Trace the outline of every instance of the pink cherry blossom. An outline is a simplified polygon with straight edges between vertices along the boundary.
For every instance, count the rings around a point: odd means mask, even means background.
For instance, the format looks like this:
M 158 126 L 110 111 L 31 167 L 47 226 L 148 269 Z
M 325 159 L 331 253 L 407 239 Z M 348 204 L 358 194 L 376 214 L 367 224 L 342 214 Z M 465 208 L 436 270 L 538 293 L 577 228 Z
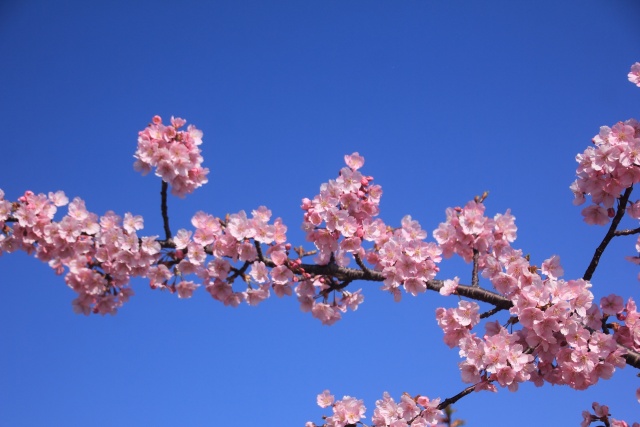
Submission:
M 325 408 L 330 406 L 334 403 L 335 399 L 333 395 L 330 394 L 329 390 L 324 390 L 324 392 L 318 395 L 317 398 L 317 403 L 321 408 Z
M 364 157 L 360 156 L 358 152 L 354 152 L 353 154 L 344 156 L 345 162 L 353 171 L 360 169 L 364 164 Z
M 640 62 L 635 62 L 632 66 L 630 71 L 628 75 L 629 81 L 630 81 L 640 87 Z
M 610 295 L 601 299 L 600 306 L 604 314 L 615 315 L 623 311 L 624 306 L 622 297 L 617 295 L 611 294 Z
M 186 131 L 179 129 L 186 123 L 183 119 L 171 117 L 171 125 L 163 125 L 160 116 L 154 116 L 151 125 L 139 132 L 138 141 L 138 148 L 134 156 L 136 160 L 134 164 L 134 169 L 146 174 L 156 167 L 156 175 L 160 177 L 171 186 L 172 193 L 182 198 L 207 182 L 208 169 L 201 166 L 202 160 L 201 152 L 198 147 L 202 142 L 202 132 L 190 125 Z
M 596 205 L 592 205 L 583 209 L 581 213 L 584 217 L 584 221 L 588 224 L 593 225 L 604 225 L 608 223 L 610 219 L 608 216 L 607 210 L 604 207 Z

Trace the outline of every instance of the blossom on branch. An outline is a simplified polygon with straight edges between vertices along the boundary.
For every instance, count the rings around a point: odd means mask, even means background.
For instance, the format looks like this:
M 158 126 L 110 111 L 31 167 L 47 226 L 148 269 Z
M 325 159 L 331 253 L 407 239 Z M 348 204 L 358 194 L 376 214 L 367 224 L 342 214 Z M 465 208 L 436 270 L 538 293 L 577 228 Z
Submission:
M 171 125 L 164 125 L 160 116 L 154 116 L 152 122 L 143 130 L 138 133 L 138 145 L 135 155 L 134 168 L 145 175 L 156 167 L 155 174 L 171 186 L 171 193 L 182 198 L 207 182 L 208 169 L 201 166 L 203 160 L 199 146 L 202 142 L 203 133 L 194 126 L 190 124 L 186 131 L 178 130 L 187 122 L 183 119 L 171 117 Z

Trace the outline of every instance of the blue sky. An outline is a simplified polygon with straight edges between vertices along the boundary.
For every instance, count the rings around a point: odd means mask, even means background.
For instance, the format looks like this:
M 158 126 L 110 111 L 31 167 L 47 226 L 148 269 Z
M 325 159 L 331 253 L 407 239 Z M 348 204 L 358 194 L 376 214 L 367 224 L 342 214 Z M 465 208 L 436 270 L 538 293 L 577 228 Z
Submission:
M 492 215 L 511 208 L 519 228 L 517 246 L 539 263 L 553 254 L 561 255 L 567 278 L 580 278 L 605 230 L 584 224 L 568 187 L 575 177 L 575 155 L 583 151 L 601 126 L 639 116 L 640 90 L 627 81 L 629 66 L 640 59 L 640 5 L 634 1 L 490 1 L 276 1 L 149 2 L 7 1 L 0 3 L 0 122 L 3 132 L 0 186 L 12 200 L 28 189 L 37 192 L 64 190 L 70 197 L 81 196 L 91 211 L 143 214 L 146 234 L 161 234 L 158 178 L 140 176 L 132 169 L 137 133 L 154 115 L 183 117 L 204 131 L 203 157 L 211 171 L 208 184 L 183 200 L 171 197 L 169 207 L 173 230 L 188 226 L 192 214 L 201 209 L 218 216 L 266 205 L 289 226 L 289 241 L 302 245 L 300 199 L 316 195 L 320 184 L 336 177 L 344 154 L 359 151 L 366 159 L 363 171 L 383 187 L 381 218 L 394 225 L 409 213 L 431 233 L 445 217 L 445 207 L 461 205 L 488 189 L 487 212 Z M 150 290 L 144 280 L 133 282 L 136 295 L 115 317 L 77 316 L 70 307 L 75 294 L 44 264 L 21 253 L 0 256 L 3 297 L 0 303 L 0 426 L 134 426 L 301 426 L 306 420 L 322 421 L 314 397 L 324 389 L 364 399 L 369 414 L 384 391 L 446 397 L 461 391 L 457 351 L 446 348 L 435 321 L 434 308 L 457 303 L 433 293 L 395 303 L 374 284 L 362 283 L 366 303 L 329 328 L 299 310 L 296 300 L 271 298 L 258 307 L 225 308 L 202 290 L 189 300 Z M 520 392 L 476 393 L 455 406 L 470 426 L 576 425 L 594 400 L 609 404 L 615 417 L 640 421 L 640 407 L 633 395 L 640 382 L 630 367 L 585 392 L 576 392 L 565 387 L 523 385 Z M 622 258 L 634 252 L 634 238 L 613 242 L 593 280 L 596 298 L 614 292 L 640 300 L 637 268 Z M 470 277 L 470 267 L 454 260 L 442 262 L 440 278 Z

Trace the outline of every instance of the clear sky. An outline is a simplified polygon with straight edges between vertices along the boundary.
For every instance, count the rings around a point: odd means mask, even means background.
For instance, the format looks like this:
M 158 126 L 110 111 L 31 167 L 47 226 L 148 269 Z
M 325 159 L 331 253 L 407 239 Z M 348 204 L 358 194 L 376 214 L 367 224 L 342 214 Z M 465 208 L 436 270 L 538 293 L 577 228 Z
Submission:
M 445 217 L 445 208 L 460 205 L 489 189 L 486 205 L 491 216 L 511 208 L 519 228 L 517 246 L 538 264 L 553 254 L 560 255 L 568 279 L 581 277 L 605 229 L 584 224 L 568 188 L 575 176 L 575 155 L 583 151 L 601 126 L 640 116 L 640 90 L 626 80 L 630 65 L 640 59 L 640 4 L 636 1 L 332 1 L 30 1 L 0 1 L 0 123 L 2 127 L 0 186 L 13 201 L 25 191 L 44 192 L 59 190 L 86 200 L 89 211 L 143 214 L 146 234 L 161 234 L 158 177 L 142 177 L 132 169 L 137 133 L 155 115 L 183 117 L 204 131 L 203 162 L 211 171 L 208 184 L 183 200 L 170 197 L 169 207 L 173 230 L 188 226 L 192 214 L 201 209 L 218 216 L 266 205 L 288 225 L 290 242 L 302 245 L 300 199 L 316 195 L 320 184 L 336 177 L 345 154 L 359 151 L 366 159 L 363 171 L 383 187 L 381 218 L 393 225 L 409 213 L 431 233 Z M 385 390 L 398 399 L 402 392 L 446 398 L 462 390 L 457 351 L 446 348 L 435 320 L 435 307 L 456 305 L 456 299 L 428 293 L 396 303 L 375 284 L 363 282 L 365 304 L 330 328 L 300 310 L 296 300 L 271 298 L 258 307 L 225 308 L 201 289 L 189 301 L 149 289 L 145 280 L 134 281 L 136 296 L 113 317 L 74 315 L 70 304 L 75 295 L 48 266 L 22 253 L 0 256 L 0 426 L 302 426 L 306 420 L 322 421 L 315 395 L 328 388 L 339 397 L 349 394 L 365 400 L 369 416 Z M 615 417 L 640 421 L 640 406 L 633 395 L 640 381 L 630 367 L 586 391 L 525 384 L 519 392 L 475 393 L 455 405 L 469 426 L 576 425 L 594 400 L 609 404 Z M 635 238 L 613 242 L 593 280 L 596 299 L 614 292 L 640 300 L 638 269 L 622 257 L 634 254 Z M 439 278 L 470 278 L 470 268 L 459 260 L 443 261 Z

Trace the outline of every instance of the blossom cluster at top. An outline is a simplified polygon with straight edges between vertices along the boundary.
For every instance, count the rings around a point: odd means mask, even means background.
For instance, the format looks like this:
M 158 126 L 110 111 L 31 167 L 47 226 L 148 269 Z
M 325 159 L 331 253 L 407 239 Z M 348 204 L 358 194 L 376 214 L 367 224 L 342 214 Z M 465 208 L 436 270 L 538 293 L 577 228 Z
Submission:
M 602 126 L 598 135 L 593 138 L 594 146 L 587 148 L 583 153 L 576 156 L 576 160 L 579 164 L 576 172 L 578 177 L 570 187 L 575 196 L 574 204 L 579 205 L 584 203 L 587 195 L 591 196 L 592 204 L 582 210 L 583 220 L 589 224 L 606 225 L 614 214 L 614 203 L 620 196 L 621 192 L 640 181 L 640 123 L 634 119 L 630 119 L 624 122 L 619 122 L 612 127 Z M 640 63 L 635 63 L 628 74 L 629 80 L 640 87 Z M 629 215 L 633 218 L 640 219 L 640 200 L 628 208 Z
M 172 194 L 181 197 L 191 193 L 197 188 L 206 183 L 209 170 L 201 165 L 203 160 L 199 146 L 202 142 L 202 132 L 192 125 L 188 126 L 186 131 L 178 129 L 185 125 L 186 121 L 180 118 L 171 117 L 171 125 L 164 125 L 160 116 L 154 116 L 152 122 L 143 130 L 139 132 L 137 149 L 135 155 L 134 169 L 146 174 L 155 168 L 155 174 L 170 185 Z
M 498 214 L 492 219 L 484 217 L 485 205 L 474 200 L 467 203 L 464 208 L 447 208 L 446 213 L 446 222 L 440 224 L 434 232 L 434 236 L 441 248 L 445 257 L 450 258 L 454 253 L 460 256 L 467 262 L 472 262 L 474 251 L 484 254 L 488 252 L 489 248 L 498 248 L 506 247 L 517 238 L 517 229 L 515 219 L 508 209 L 504 214 Z
M 576 156 L 576 160 L 579 164 L 576 171 L 578 178 L 570 187 L 575 196 L 574 205 L 583 204 L 586 200 L 585 196 L 590 195 L 592 203 L 581 211 L 585 221 L 589 224 L 606 225 L 614 214 L 614 203 L 623 191 L 640 181 L 640 123 L 633 119 L 623 122 L 619 122 L 612 127 L 604 126 L 600 128 L 600 133 L 593 138 L 594 146 L 587 148 L 583 153 Z M 640 219 L 640 203 L 629 208 L 628 212 L 633 218 Z

